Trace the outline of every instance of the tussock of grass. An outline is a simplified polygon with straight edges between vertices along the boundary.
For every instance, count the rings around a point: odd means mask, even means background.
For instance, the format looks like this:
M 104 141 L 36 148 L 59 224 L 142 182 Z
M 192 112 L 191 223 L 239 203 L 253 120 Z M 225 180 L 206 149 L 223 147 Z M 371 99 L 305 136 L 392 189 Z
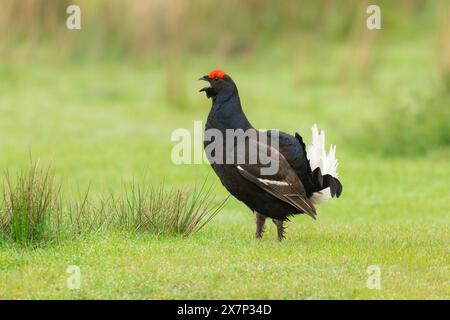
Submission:
M 122 196 L 116 197 L 112 196 L 113 210 L 117 219 L 117 225 L 121 227 L 140 232 L 150 232 L 156 234 L 177 235 L 187 236 L 198 231 L 208 223 L 222 208 L 225 203 L 225 201 L 215 205 L 211 187 L 207 188 L 205 184 L 206 180 L 201 187 L 189 192 L 178 189 L 174 189 L 167 191 L 162 184 L 155 188 L 144 188 L 138 184 L 133 184 Z
M 66 205 L 66 214 L 64 215 L 65 221 L 65 230 L 67 235 L 72 239 L 76 239 L 86 235 L 93 235 L 102 232 L 107 232 L 112 226 L 112 218 L 109 209 L 109 200 L 101 198 L 100 200 L 94 203 L 89 197 L 89 190 L 85 192 L 85 193 L 82 199 L 73 201 Z
M 178 189 L 166 190 L 163 185 L 144 187 L 138 184 L 134 184 L 124 190 L 124 194 L 105 196 L 94 202 L 89 199 L 89 190 L 85 193 L 82 199 L 68 203 L 64 202 L 61 191 L 61 185 L 55 183 L 54 173 L 50 167 L 45 170 L 38 169 L 38 163 L 31 162 L 30 168 L 19 172 L 14 179 L 8 171 L 3 178 L 3 190 L 0 207 L 0 242 L 10 242 L 24 246 L 35 246 L 46 243 L 58 242 L 63 239 L 74 240 L 84 236 L 116 230 L 132 232 L 145 232 L 158 235 L 180 235 L 185 237 L 200 230 L 221 210 L 226 201 L 215 203 L 211 187 L 206 187 L 206 180 L 200 187 L 190 191 L 186 191 Z
M 44 171 L 38 170 L 38 163 L 31 162 L 30 167 L 28 171 L 20 171 L 17 175 L 15 179 L 11 177 L 10 172 L 6 172 L 3 178 L 3 184 L 2 201 L 0 215 L 0 236 L 23 245 L 36 244 L 55 239 L 58 235 L 60 229 L 62 217 L 62 211 L 61 190 L 60 185 L 55 184 L 54 175 L 50 168 Z

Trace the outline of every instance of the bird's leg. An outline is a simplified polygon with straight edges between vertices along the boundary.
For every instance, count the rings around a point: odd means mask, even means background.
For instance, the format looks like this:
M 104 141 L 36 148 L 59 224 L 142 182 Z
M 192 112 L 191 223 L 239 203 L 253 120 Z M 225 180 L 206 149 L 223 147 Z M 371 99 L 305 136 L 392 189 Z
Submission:
M 281 241 L 286 238 L 285 237 L 284 235 L 285 227 L 283 225 L 283 220 L 279 219 L 272 219 L 277 228 L 278 240 Z
M 265 216 L 255 211 L 256 217 L 256 238 L 258 239 L 262 238 L 262 235 L 264 231 L 264 226 L 266 218 Z

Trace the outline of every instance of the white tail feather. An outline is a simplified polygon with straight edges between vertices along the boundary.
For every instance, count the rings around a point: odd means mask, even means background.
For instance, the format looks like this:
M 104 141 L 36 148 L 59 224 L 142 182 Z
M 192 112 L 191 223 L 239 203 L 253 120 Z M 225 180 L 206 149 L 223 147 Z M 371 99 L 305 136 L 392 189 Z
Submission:
M 325 133 L 322 129 L 319 135 L 318 127 L 315 123 L 312 127 L 312 139 L 311 144 L 307 146 L 307 157 L 310 163 L 311 169 L 313 170 L 319 167 L 321 171 L 322 175 L 329 174 L 334 177 L 338 179 L 338 171 L 337 173 L 338 162 L 335 157 L 336 149 L 336 145 L 331 145 L 328 154 L 326 153 L 325 148 Z
M 312 127 L 312 140 L 310 145 L 308 145 L 306 149 L 307 153 L 307 157 L 310 163 L 311 170 L 315 170 L 316 168 L 320 168 L 322 175 L 328 174 L 338 179 L 338 171 L 337 173 L 338 162 L 335 157 L 336 151 L 336 146 L 331 144 L 328 154 L 326 153 L 325 148 L 325 134 L 323 130 L 319 133 L 318 127 L 315 123 Z M 313 193 L 310 199 L 314 204 L 318 204 L 327 202 L 331 197 L 330 189 L 329 187 L 322 190 Z
M 332 198 L 330 190 L 330 188 L 328 187 L 318 192 L 314 192 L 310 198 L 313 204 L 317 204 L 324 203 L 331 199 Z

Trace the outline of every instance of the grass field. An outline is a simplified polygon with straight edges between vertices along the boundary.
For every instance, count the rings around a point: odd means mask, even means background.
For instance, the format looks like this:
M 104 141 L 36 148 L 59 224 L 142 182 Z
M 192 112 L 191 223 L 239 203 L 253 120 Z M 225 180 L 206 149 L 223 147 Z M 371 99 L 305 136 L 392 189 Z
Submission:
M 450 174 L 448 163 L 434 159 L 435 164 L 426 175 L 417 175 L 428 163 L 428 159 L 410 162 L 405 165 L 402 161 L 387 161 L 380 165 L 379 161 L 355 162 L 351 167 L 342 165 L 342 176 L 346 178 L 346 193 L 342 200 L 321 208 L 318 222 L 304 216 L 296 218 L 289 224 L 287 240 L 281 244 L 276 241 L 275 228 L 270 223 L 262 242 L 253 238 L 254 228 L 252 216 L 242 205 L 231 202 L 227 209 L 202 231 L 188 238 L 158 238 L 150 235 L 134 236 L 127 234 L 103 234 L 76 242 L 30 250 L 3 248 L 0 252 L 0 290 L 2 298 L 134 298 L 143 299 L 166 298 L 264 298 L 291 299 L 418 298 L 435 299 L 449 297 L 448 268 L 448 219 L 449 205 L 446 197 L 434 197 L 445 189 L 446 179 Z M 69 290 L 66 285 L 67 276 L 66 270 L 69 265 L 81 266 L 81 290 Z M 366 287 L 368 265 L 378 265 L 381 270 L 381 290 L 370 290 Z M 363 173 L 368 165 L 375 169 L 369 174 Z
M 5 178 L 0 176 L 0 299 L 432 299 L 450 299 L 449 243 L 450 225 L 450 50 L 449 1 L 422 0 L 380 1 L 382 29 L 368 31 L 366 23 L 368 1 L 285 1 L 282 6 L 275 0 L 241 2 L 109 0 L 87 1 L 7 0 L 0 11 L 0 175 L 8 171 L 12 177 L 29 165 L 30 156 L 44 171 L 50 164 L 56 175 L 56 185 L 62 184 L 63 210 L 90 190 L 89 199 L 96 204 L 110 194 L 123 195 L 123 186 L 132 183 L 190 190 L 205 180 L 214 185 L 214 202 L 218 204 L 229 195 L 207 165 L 175 165 L 171 160 L 171 133 L 180 127 L 192 131 L 195 120 L 205 121 L 211 104 L 197 91 L 204 85 L 196 80 L 213 68 L 222 68 L 236 80 L 245 112 L 255 127 L 300 133 L 308 143 L 313 122 L 326 131 L 327 144 L 336 144 L 340 178 L 344 188 L 342 197 L 319 207 L 317 222 L 304 215 L 293 218 L 287 225 L 287 240 L 278 243 L 274 225 L 269 221 L 263 239 L 256 241 L 254 217 L 245 205 L 230 197 L 222 211 L 200 231 L 186 236 L 137 232 L 116 226 L 70 236 L 71 228 L 58 240 L 22 243 L 12 236 L 4 196 L 17 194 L 19 212 L 26 218 L 27 188 L 5 190 Z M 66 30 L 66 7 L 73 2 L 81 6 L 82 30 Z M 80 267 L 80 288 L 68 286 L 73 276 L 70 265 Z M 379 270 L 381 288 L 371 288 L 372 270 Z M 98 217 L 96 207 L 87 207 Z
M 448 265 L 450 202 L 448 201 L 448 181 L 450 180 L 449 149 L 437 149 L 419 157 L 383 157 L 377 150 L 362 152 L 358 146 L 367 121 L 377 121 L 395 102 L 390 84 L 406 82 L 411 93 L 435 77 L 426 72 L 426 62 L 418 49 L 417 61 L 425 61 L 425 66 L 415 69 L 421 75 L 411 79 L 408 73 L 408 61 L 394 72 L 388 64 L 367 83 L 350 80 L 340 83 L 333 80 L 334 71 L 313 65 L 302 71 L 307 79 L 302 84 L 286 70 L 270 72 L 262 79 L 255 61 L 251 66 L 228 66 L 241 91 L 241 96 L 249 118 L 259 127 L 301 132 L 308 142 L 310 125 L 316 121 L 327 133 L 328 143 L 337 143 L 341 177 L 345 189 L 342 198 L 320 207 L 317 222 L 305 216 L 296 217 L 288 225 L 287 241 L 276 242 L 275 227 L 270 223 L 262 241 L 255 241 L 253 216 L 244 205 L 230 198 L 226 208 L 200 232 L 189 237 L 158 237 L 150 234 L 134 235 L 118 231 L 36 248 L 22 248 L 6 242 L 0 247 L 0 298 L 276 298 L 279 299 L 450 298 Z M 94 197 L 107 191 L 118 190 L 123 182 L 138 180 L 144 183 L 165 182 L 168 186 L 190 186 L 202 180 L 211 171 L 208 165 L 176 166 L 170 160 L 170 134 L 176 127 L 191 129 L 195 120 L 205 120 L 210 102 L 196 92 L 200 86 L 195 80 L 209 67 L 196 62 L 183 72 L 187 106 L 177 109 L 166 98 L 164 72 L 157 66 L 74 65 L 30 66 L 29 64 L 0 65 L 0 168 L 13 170 L 26 166 L 29 153 L 44 165 L 52 163 L 68 197 L 77 197 L 90 185 Z M 366 286 L 367 268 L 372 265 L 381 267 L 381 290 L 370 290 Z M 68 265 L 78 265 L 81 271 L 81 289 L 71 290 L 66 286 Z M 216 183 L 217 201 L 226 197 L 226 192 L 210 174 L 209 181 Z M 389 61 L 396 51 L 384 53 Z M 410 98 L 410 93 L 399 90 L 399 94 Z M 322 81 L 308 79 L 313 74 Z M 434 85 L 427 85 L 427 95 Z

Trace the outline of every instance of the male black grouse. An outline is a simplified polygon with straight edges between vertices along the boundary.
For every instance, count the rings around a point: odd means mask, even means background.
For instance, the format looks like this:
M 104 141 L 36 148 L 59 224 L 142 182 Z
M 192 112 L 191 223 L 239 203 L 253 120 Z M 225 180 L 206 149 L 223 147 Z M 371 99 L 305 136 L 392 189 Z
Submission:
M 325 135 L 323 131 L 319 132 L 315 124 L 312 128 L 312 144 L 306 147 L 301 136 L 297 132 L 294 136 L 277 130 L 278 140 L 278 146 L 272 146 L 267 140 L 262 141 L 258 136 L 265 132 L 254 129 L 243 112 L 237 88 L 231 77 L 221 70 L 217 69 L 198 79 L 208 81 L 210 85 L 200 90 L 205 92 L 208 98 L 212 98 L 212 107 L 209 113 L 205 129 L 204 147 L 205 151 L 214 140 L 206 132 L 211 129 L 221 133 L 224 138 L 220 143 L 223 153 L 224 161 L 215 161 L 210 155 L 208 158 L 214 170 L 227 190 L 235 197 L 246 204 L 256 214 L 256 237 L 261 239 L 264 228 L 266 217 L 271 218 L 277 227 L 278 237 L 280 241 L 284 238 L 284 229 L 283 224 L 291 215 L 305 213 L 315 219 L 316 215 L 315 205 L 326 201 L 335 196 L 340 197 L 343 188 L 338 178 L 337 170 L 338 163 L 335 157 L 335 146 L 331 146 L 328 155 L 325 150 Z M 227 131 L 240 129 L 241 131 L 254 130 L 259 135 L 255 138 L 245 137 L 245 145 L 248 149 L 252 146 L 267 148 L 269 154 L 276 157 L 278 164 L 278 170 L 274 173 L 268 175 L 262 174 L 263 164 L 258 160 L 253 163 L 249 161 L 247 152 L 244 162 L 237 162 L 238 157 L 230 158 L 235 160 L 231 163 L 226 161 L 226 153 L 236 152 L 236 140 L 231 144 L 235 147 L 230 151 L 226 144 Z M 269 136 L 275 131 L 268 131 Z

